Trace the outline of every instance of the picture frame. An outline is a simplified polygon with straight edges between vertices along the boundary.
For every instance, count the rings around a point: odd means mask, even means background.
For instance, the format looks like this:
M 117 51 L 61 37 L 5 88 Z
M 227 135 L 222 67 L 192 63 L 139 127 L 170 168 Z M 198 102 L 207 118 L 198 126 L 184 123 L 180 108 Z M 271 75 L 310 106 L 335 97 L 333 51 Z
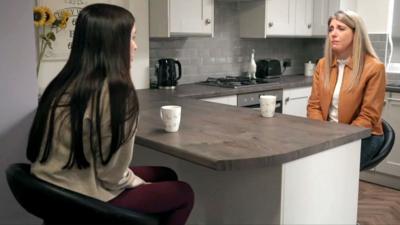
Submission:
M 68 21 L 65 29 L 54 31 L 56 39 L 52 44 L 52 48 L 47 48 L 43 56 L 43 61 L 64 61 L 68 59 L 70 52 L 74 31 L 75 25 L 79 12 L 86 6 L 91 4 L 100 3 L 104 3 L 117 5 L 125 8 L 129 7 L 129 0 L 37 0 L 37 6 L 45 6 L 52 10 L 52 12 L 56 15 L 60 13 L 64 10 L 69 11 L 71 16 Z

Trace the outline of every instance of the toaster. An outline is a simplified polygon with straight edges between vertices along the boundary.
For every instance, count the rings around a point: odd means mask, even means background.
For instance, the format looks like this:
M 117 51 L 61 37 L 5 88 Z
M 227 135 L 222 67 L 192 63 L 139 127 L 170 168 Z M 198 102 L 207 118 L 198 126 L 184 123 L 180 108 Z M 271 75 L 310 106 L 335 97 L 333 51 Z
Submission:
M 256 62 L 257 67 L 256 70 L 256 77 L 259 78 L 265 78 L 282 75 L 281 66 L 281 64 L 279 60 L 273 59 L 261 59 Z

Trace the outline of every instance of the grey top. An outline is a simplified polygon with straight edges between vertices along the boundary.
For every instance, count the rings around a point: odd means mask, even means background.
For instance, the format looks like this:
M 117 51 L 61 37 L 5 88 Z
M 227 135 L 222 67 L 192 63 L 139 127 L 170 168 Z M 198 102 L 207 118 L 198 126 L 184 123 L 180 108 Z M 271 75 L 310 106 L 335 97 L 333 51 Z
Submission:
M 69 107 L 58 107 L 55 113 L 54 131 L 52 149 L 50 156 L 46 163 L 41 164 L 39 160 L 32 164 L 31 171 L 34 175 L 41 179 L 61 187 L 104 201 L 108 201 L 114 198 L 127 188 L 133 188 L 146 182 L 136 175 L 129 168 L 133 153 L 134 135 L 121 146 L 119 150 L 115 153 L 107 165 L 102 165 L 98 147 L 95 140 L 92 147 L 90 139 L 91 128 L 95 126 L 96 122 L 95 112 L 91 111 L 90 101 L 84 115 L 83 128 L 83 134 L 84 154 L 91 166 L 86 169 L 78 169 L 76 164 L 70 169 L 61 169 L 67 163 L 71 145 L 71 126 L 69 120 Z M 100 113 L 102 132 L 102 142 L 103 154 L 107 155 L 111 144 L 111 135 L 110 112 L 108 87 L 106 83 L 102 90 L 100 106 Z M 68 94 L 64 95 L 65 102 L 61 102 L 64 104 L 69 100 Z M 40 158 L 43 153 L 44 146 L 41 147 Z
M 138 91 L 140 106 L 140 115 L 139 128 L 136 138 L 136 143 L 214 170 L 240 170 L 265 167 L 282 164 L 369 136 L 371 130 L 343 124 L 317 121 L 277 113 L 273 118 L 262 118 L 259 112 L 249 108 L 241 108 L 202 101 L 180 96 L 188 96 L 199 98 L 235 94 L 232 89 L 194 85 L 178 86 L 176 91 L 166 90 L 142 90 Z M 163 126 L 160 116 L 159 110 L 162 105 L 172 105 L 182 105 L 181 125 L 177 133 L 167 133 L 163 130 Z M 214 95 L 206 92 L 202 95 L 190 93 L 188 86 L 193 88 L 194 92 L 202 89 L 214 90 Z

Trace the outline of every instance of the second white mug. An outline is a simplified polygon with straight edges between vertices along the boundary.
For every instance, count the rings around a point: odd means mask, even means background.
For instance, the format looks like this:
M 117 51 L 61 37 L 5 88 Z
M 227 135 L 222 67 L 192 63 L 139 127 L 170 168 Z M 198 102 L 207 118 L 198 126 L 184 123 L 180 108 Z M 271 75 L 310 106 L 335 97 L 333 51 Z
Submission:
M 167 106 L 162 106 L 160 109 L 160 116 L 165 126 L 165 131 L 170 132 L 177 132 L 179 129 L 181 117 L 181 106 L 173 105 L 165 105 Z
M 261 95 L 259 101 L 260 99 L 260 105 L 261 115 L 264 117 L 273 117 L 275 112 L 276 100 L 276 96 L 272 95 Z

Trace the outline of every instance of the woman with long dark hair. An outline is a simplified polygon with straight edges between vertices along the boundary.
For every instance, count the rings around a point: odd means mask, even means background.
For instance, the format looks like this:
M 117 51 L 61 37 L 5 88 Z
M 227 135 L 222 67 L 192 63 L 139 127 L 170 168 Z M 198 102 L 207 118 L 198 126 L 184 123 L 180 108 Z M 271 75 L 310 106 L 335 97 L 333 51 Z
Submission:
M 103 4 L 94 4 L 86 7 L 79 13 L 76 23 L 70 57 L 62 70 L 51 82 L 42 95 L 30 132 L 27 150 L 27 157 L 32 163 L 31 172 L 39 178 L 59 186 L 123 207 L 146 213 L 159 213 L 164 219 L 161 224 L 185 224 L 193 206 L 194 196 L 192 189 L 185 183 L 178 181 L 175 172 L 165 167 L 129 167 L 133 154 L 134 137 L 137 129 L 139 110 L 138 98 L 130 76 L 130 66 L 137 48 L 135 19 L 130 12 L 118 6 Z

